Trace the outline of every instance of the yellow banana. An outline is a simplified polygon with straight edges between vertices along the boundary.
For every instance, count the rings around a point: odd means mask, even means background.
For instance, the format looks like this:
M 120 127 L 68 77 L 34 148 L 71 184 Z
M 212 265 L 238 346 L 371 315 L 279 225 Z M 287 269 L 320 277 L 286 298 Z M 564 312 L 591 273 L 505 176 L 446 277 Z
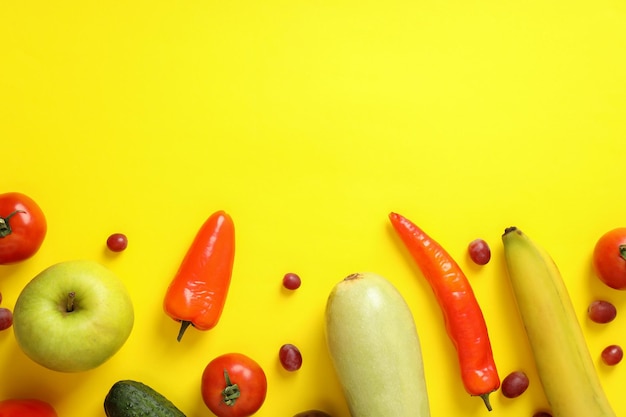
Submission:
M 547 252 L 536 244 L 517 228 L 512 227 L 506 229 L 502 238 L 507 270 L 518 309 L 526 330 L 538 373 L 554 417 L 616 417 L 601 385 L 568 292 L 557 267 Z

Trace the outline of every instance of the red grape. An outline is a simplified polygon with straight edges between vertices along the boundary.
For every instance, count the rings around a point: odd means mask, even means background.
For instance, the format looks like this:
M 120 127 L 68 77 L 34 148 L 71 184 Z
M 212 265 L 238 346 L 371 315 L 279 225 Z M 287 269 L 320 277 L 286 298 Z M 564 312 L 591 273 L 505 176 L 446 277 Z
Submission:
M 483 265 L 487 264 L 490 260 L 491 256 L 491 251 L 489 246 L 485 240 L 481 239 L 475 239 L 468 245 L 468 249 L 469 255 L 473 262 L 479 265 Z
M 588 315 L 590 319 L 594 322 L 599 323 L 607 323 L 612 321 L 615 319 L 617 312 L 616 307 L 611 303 L 607 301 L 601 300 L 595 300 L 589 304 L 588 309 Z
M 610 366 L 613 366 L 617 364 L 622 360 L 623 356 L 623 351 L 621 347 L 617 345 L 609 345 L 601 352 L 601 357 L 604 363 Z
M 11 327 L 13 322 L 13 316 L 12 311 L 6 308 L 0 308 L 0 331 L 5 330 Z
M 538 412 L 533 415 L 533 417 L 552 417 L 552 414 L 548 413 L 549 412 L 545 412 L 541 411 L 543 412 Z
M 529 380 L 527 376 L 524 372 L 520 371 L 514 371 L 508 375 L 503 379 L 502 384 L 501 390 L 503 395 L 508 398 L 514 398 L 519 396 L 525 392 L 529 385 Z
M 285 344 L 280 347 L 279 353 L 279 359 L 283 368 L 290 372 L 298 370 L 302 365 L 302 356 L 300 351 L 295 345 L 291 344 Z
M 119 233 L 114 233 L 108 237 L 106 244 L 109 249 L 114 252 L 120 252 L 126 249 L 128 242 L 126 235 Z
M 286 289 L 293 290 L 297 289 L 300 287 L 301 283 L 301 279 L 297 274 L 293 273 L 288 273 L 284 275 L 283 280 L 283 285 Z

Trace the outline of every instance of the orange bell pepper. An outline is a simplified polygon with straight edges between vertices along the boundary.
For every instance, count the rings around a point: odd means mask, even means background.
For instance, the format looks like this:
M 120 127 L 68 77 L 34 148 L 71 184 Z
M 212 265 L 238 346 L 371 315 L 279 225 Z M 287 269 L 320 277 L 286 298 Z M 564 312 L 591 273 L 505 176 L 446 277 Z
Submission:
M 223 211 L 219 211 L 212 214 L 204 223 L 197 234 L 167 290 L 164 301 L 164 311 L 175 320 L 182 323 L 177 339 L 179 342 L 190 324 L 198 330 L 210 330 L 217 324 L 222 313 L 230 284 L 233 269 L 235 246 L 234 224 L 231 217 Z

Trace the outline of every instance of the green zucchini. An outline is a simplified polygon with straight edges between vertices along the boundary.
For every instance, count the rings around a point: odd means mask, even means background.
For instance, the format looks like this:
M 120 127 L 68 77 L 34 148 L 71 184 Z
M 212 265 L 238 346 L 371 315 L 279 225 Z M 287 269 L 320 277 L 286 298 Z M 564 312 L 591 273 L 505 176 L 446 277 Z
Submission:
M 387 279 L 372 273 L 357 273 L 349 276 L 335 285 L 328 298 L 325 314 L 326 339 L 332 362 L 341 385 L 352 417 L 429 417 L 430 412 L 420 344 L 412 313 L 399 291 Z
M 185 414 L 180 411 L 175 405 L 162 395 L 150 387 L 140 382 L 129 380 L 123 380 L 115 383 L 111 388 L 105 398 L 104 403 L 104 409 L 107 417 L 185 417 Z

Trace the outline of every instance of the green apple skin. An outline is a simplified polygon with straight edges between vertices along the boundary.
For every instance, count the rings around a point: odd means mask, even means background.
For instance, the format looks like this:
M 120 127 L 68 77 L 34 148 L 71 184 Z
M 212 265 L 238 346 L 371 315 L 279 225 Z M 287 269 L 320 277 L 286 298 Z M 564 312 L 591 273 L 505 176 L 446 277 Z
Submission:
M 13 329 L 18 344 L 25 354 L 39 364 L 54 371 L 65 372 L 82 372 L 98 367 L 114 355 L 128 339 L 134 325 L 134 311 L 131 299 L 122 281 L 110 270 L 97 262 L 89 260 L 70 260 L 53 265 L 41 272 L 26 285 L 18 297 L 14 309 Z M 72 291 L 75 295 L 72 311 L 68 311 L 68 296 Z

